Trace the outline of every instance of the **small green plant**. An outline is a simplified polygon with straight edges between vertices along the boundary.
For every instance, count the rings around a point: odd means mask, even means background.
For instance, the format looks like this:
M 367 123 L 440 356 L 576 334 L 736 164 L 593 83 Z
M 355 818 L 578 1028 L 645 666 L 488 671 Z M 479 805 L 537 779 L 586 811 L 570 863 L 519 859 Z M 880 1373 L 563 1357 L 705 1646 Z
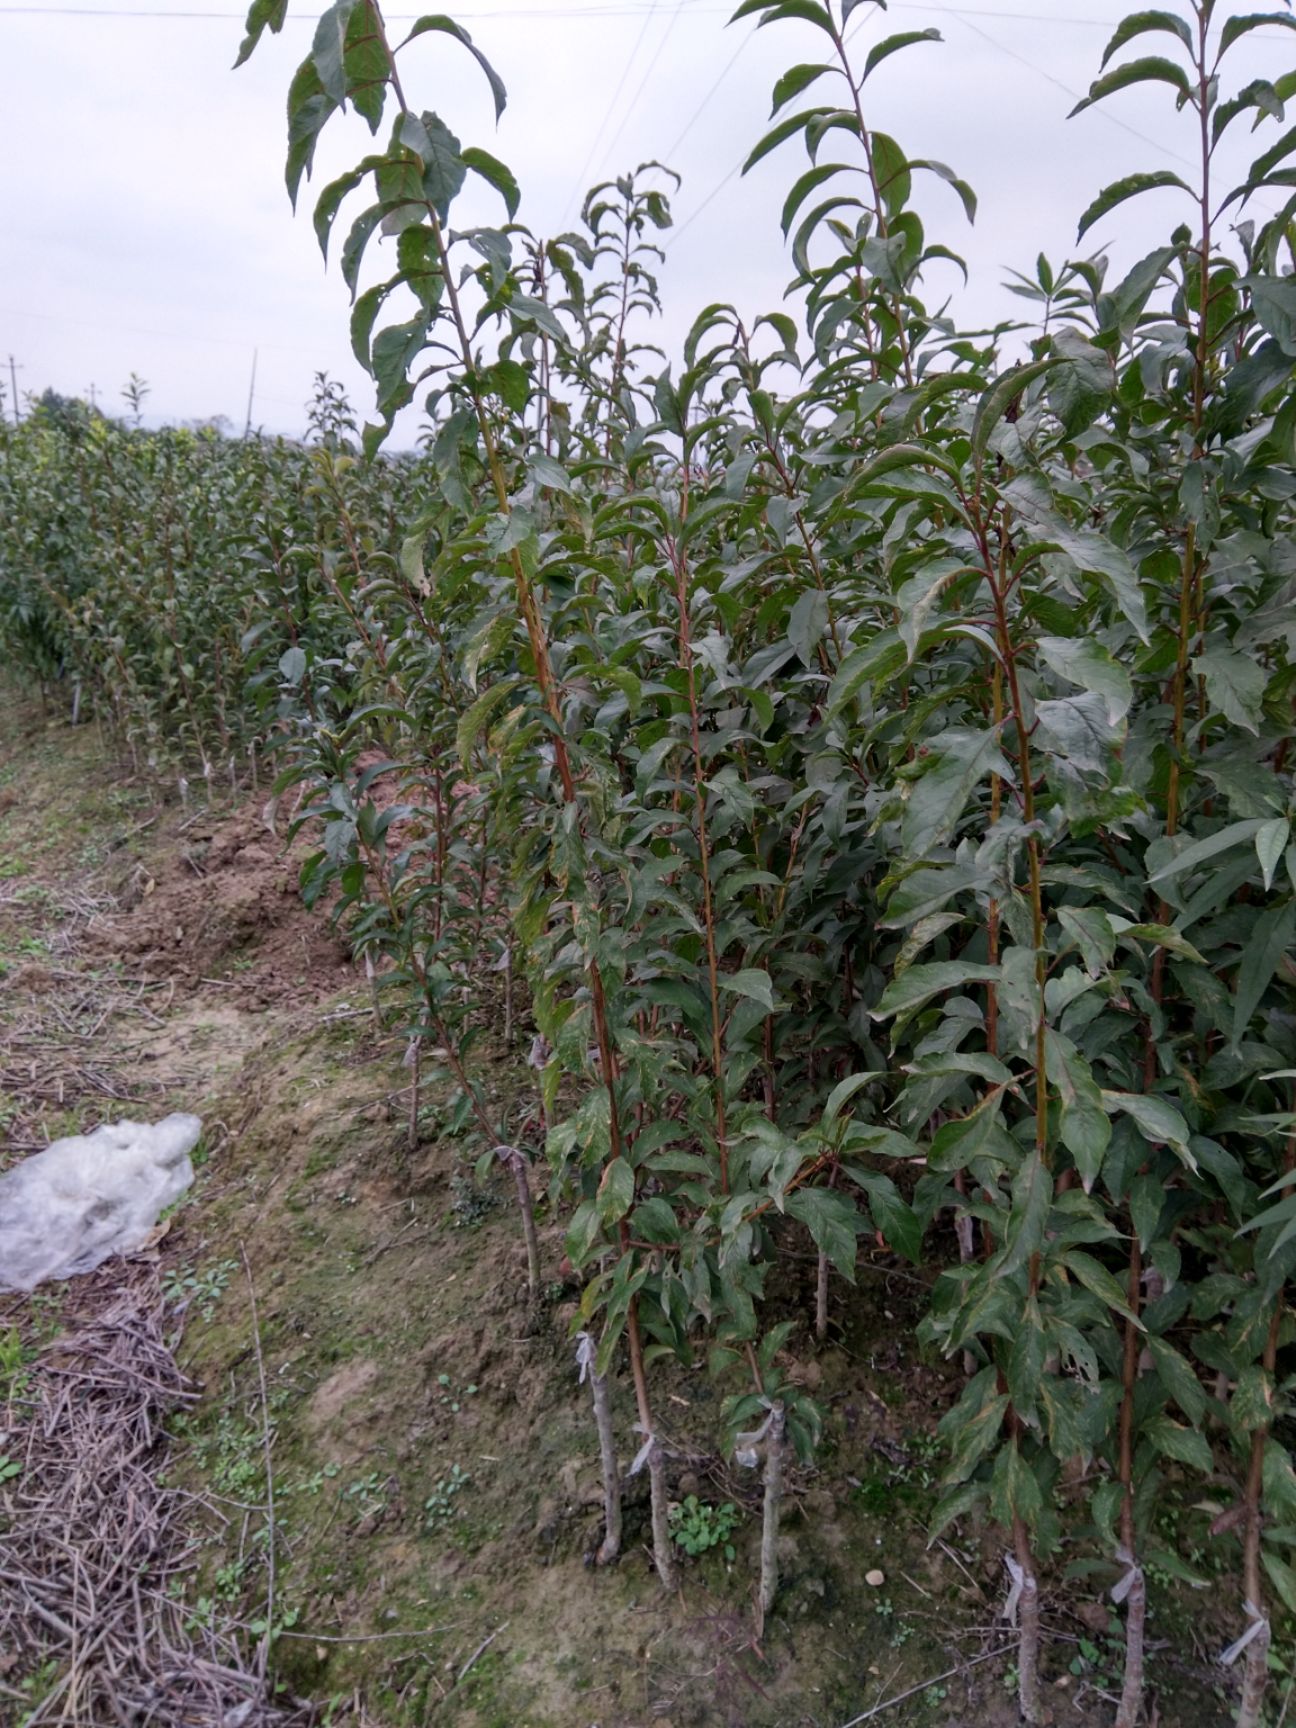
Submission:
M 730 1564 L 736 1557 L 731 1538 L 741 1516 L 732 1502 L 716 1506 L 702 1501 L 695 1495 L 690 1494 L 681 1502 L 670 1508 L 670 1528 L 673 1542 L 692 1558 L 719 1547 Z
M 0 1454 L 0 1485 L 21 1475 L 22 1467 L 18 1461 L 5 1454 Z
M 479 1389 L 475 1383 L 470 1383 L 456 1393 L 451 1376 L 444 1372 L 437 1375 L 437 1384 L 440 1389 L 439 1402 L 450 1410 L 452 1414 L 457 1414 L 462 1407 L 462 1400 L 476 1395 Z
M 163 1297 L 173 1305 L 183 1303 L 195 1309 L 206 1324 L 211 1322 L 217 1304 L 227 1288 L 231 1276 L 237 1269 L 238 1262 L 228 1258 L 199 1272 L 189 1265 L 168 1273 L 163 1282 Z
M 471 1484 L 471 1477 L 455 1462 L 448 1473 L 437 1481 L 425 1502 L 425 1522 L 428 1527 L 433 1527 L 449 1523 L 461 1509 L 458 1504 L 459 1498 L 465 1488 Z
M 343 1490 L 343 1499 L 352 1505 L 361 1519 L 366 1518 L 384 1510 L 387 1504 L 387 1490 L 391 1479 L 376 1471 L 349 1482 Z
M 299 1482 L 285 1485 L 278 1490 L 281 1495 L 318 1495 L 322 1490 L 326 1482 L 330 1481 L 340 1474 L 341 1466 L 335 1462 L 331 1462 Z
M 17 1328 L 12 1326 L 0 1333 L 0 1396 L 19 1397 L 26 1388 L 28 1377 L 26 1370 L 27 1353 Z
M 477 1185 L 470 1176 L 458 1173 L 451 1176 L 451 1203 L 449 1221 L 454 1229 L 477 1229 L 499 1202 L 495 1195 Z

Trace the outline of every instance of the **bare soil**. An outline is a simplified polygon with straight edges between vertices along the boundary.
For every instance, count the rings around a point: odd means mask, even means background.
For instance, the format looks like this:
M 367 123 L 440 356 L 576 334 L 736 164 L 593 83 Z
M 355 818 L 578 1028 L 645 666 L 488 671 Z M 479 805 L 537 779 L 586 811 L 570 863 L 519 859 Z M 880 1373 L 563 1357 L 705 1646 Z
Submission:
M 579 1290 L 562 1276 L 562 1228 L 536 1196 L 548 1284 L 537 1312 L 526 1304 L 524 1251 L 506 1181 L 474 1182 L 475 1146 L 450 1134 L 449 1082 L 426 1063 L 418 1148 L 406 1149 L 410 1081 L 400 1029 L 377 1029 L 368 988 L 324 917 L 304 910 L 294 890 L 303 850 L 269 828 L 260 793 L 199 812 L 119 776 L 94 731 L 54 724 L 0 683 L 0 1166 L 58 1134 L 132 1113 L 195 1110 L 206 1123 L 199 1178 L 152 1250 L 174 1315 L 181 1368 L 205 1390 L 173 1426 L 168 1472 L 192 1496 L 195 1562 L 183 1585 L 186 1610 L 258 1640 L 268 1599 L 270 1526 L 263 1440 L 273 1442 L 274 1667 L 286 1691 L 318 1702 L 322 1720 L 395 1728 L 846 1728 L 1005 1728 L 1015 1721 L 1000 1534 L 968 1525 L 928 1546 L 939 1464 L 933 1428 L 959 1389 L 954 1368 L 922 1358 L 913 1339 L 927 1280 L 879 1249 L 863 1257 L 855 1288 L 834 1281 L 832 1342 L 819 1351 L 802 1323 L 791 1337 L 788 1362 L 828 1412 L 816 1467 L 797 1472 L 783 1536 L 781 1591 L 763 1643 L 752 1638 L 751 1597 L 759 1529 L 759 1487 L 718 1453 L 720 1390 L 700 1367 L 655 1370 L 675 1494 L 741 1510 L 732 1564 L 717 1553 L 685 1566 L 679 1597 L 663 1598 L 647 1561 L 646 1479 L 629 1482 L 624 1560 L 603 1572 L 587 1563 L 599 1537 L 597 1441 L 568 1338 Z M 1067 1551 L 1052 1566 L 1046 1600 L 1048 1694 L 1057 1728 L 1109 1723 L 1121 1652 L 1084 1583 L 1062 1585 Z M 1229 1720 L 1223 1679 L 1193 1629 L 1200 1606 L 1169 1580 L 1152 1586 L 1150 1678 L 1157 1728 L 1212 1728 Z M 111 1268 L 94 1280 L 0 1301 L 0 1346 L 10 1326 L 29 1348 L 114 1287 Z M 524 1047 L 505 1049 L 489 1001 L 477 1061 L 505 1119 L 530 1111 Z M 807 1242 L 791 1241 L 777 1299 L 790 1319 L 813 1315 L 814 1260 Z M 24 1722 L 24 1711 L 54 1679 L 5 1672 L 0 1724 Z M 619 1384 L 614 1405 L 624 1459 L 632 1454 L 633 1399 Z

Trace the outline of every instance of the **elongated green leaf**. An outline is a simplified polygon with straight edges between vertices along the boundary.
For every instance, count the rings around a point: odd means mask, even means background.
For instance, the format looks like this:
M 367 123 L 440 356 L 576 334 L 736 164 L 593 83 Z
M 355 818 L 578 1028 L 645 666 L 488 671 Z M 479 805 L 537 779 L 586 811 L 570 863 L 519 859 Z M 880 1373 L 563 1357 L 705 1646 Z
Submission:
M 855 1282 L 858 1218 L 855 1208 L 844 1195 L 822 1188 L 801 1188 L 787 1195 L 785 1206 L 787 1213 L 806 1224 L 818 1248 L 848 1281 Z
M 1249 818 L 1228 825 L 1215 834 L 1187 846 L 1170 861 L 1149 876 L 1149 884 L 1167 881 L 1187 871 L 1194 870 L 1222 853 L 1250 842 L 1265 823 L 1259 819 Z
M 938 995 L 973 984 L 997 981 L 1003 976 L 1001 966 L 955 961 L 911 966 L 887 987 L 877 1007 L 871 1011 L 871 1018 L 881 1021 L 913 1010 Z
M 1214 645 L 1192 661 L 1193 669 L 1204 681 L 1207 694 L 1214 708 L 1236 724 L 1258 736 L 1266 683 L 1265 672 L 1252 656 Z
M 1260 914 L 1239 960 L 1231 1041 L 1238 1045 L 1296 934 L 1296 901 L 1289 900 L 1284 904 L 1269 908 Z
M 1127 15 L 1120 23 L 1104 49 L 1101 64 L 1105 67 L 1116 52 L 1138 36 L 1155 32 L 1168 32 L 1178 37 L 1191 55 L 1194 46 L 1191 28 L 1182 17 L 1163 9 L 1145 9 Z
M 427 33 L 442 33 L 450 36 L 465 46 L 477 61 L 486 77 L 491 91 L 497 121 L 501 117 L 507 102 L 507 94 L 503 83 L 486 57 L 476 46 L 467 30 L 453 19 L 444 15 L 425 15 L 417 20 L 406 37 L 402 46 Z
M 619 1157 L 606 1164 L 595 1200 L 599 1216 L 605 1225 L 614 1224 L 629 1211 L 634 1199 L 635 1181 L 633 1168 L 624 1157 Z
M 1015 778 L 999 747 L 999 739 L 993 731 L 973 732 L 955 728 L 939 735 L 939 749 L 931 758 L 931 767 L 909 786 L 902 821 L 902 843 L 908 857 L 924 857 L 953 835 L 976 786 L 995 773 L 1010 785 Z
M 758 1003 L 770 1013 L 776 1009 L 772 983 L 768 972 L 755 968 L 746 968 L 733 973 L 721 973 L 718 980 L 720 987 L 724 990 L 747 998 Z
M 796 96 L 802 92 L 821 77 L 837 69 L 826 63 L 803 63 L 792 67 L 780 77 L 774 87 L 772 98 L 771 117 Z
M 1220 36 L 1219 53 L 1226 53 L 1233 44 L 1243 36 L 1258 28 L 1274 27 L 1296 29 L 1296 20 L 1290 12 L 1266 12 L 1237 15 L 1225 20 Z
M 1104 647 L 1089 637 L 1067 638 L 1046 635 L 1039 638 L 1036 645 L 1041 658 L 1063 678 L 1101 697 L 1105 703 L 1108 721 L 1113 726 L 1123 720 L 1133 701 L 1133 684 L 1128 670 L 1116 662 Z
M 866 58 L 861 82 L 866 81 L 876 67 L 893 54 L 915 44 L 926 42 L 939 42 L 943 39 L 938 29 L 931 27 L 924 29 L 901 32 L 883 39 L 871 48 Z
M 1142 1322 L 1130 1310 L 1121 1286 L 1099 1261 L 1079 1250 L 1071 1250 L 1061 1255 L 1061 1262 L 1081 1284 L 1095 1295 L 1107 1306 L 1136 1324 L 1140 1330 L 1147 1331 Z
M 1058 357 L 1053 356 L 1012 368 L 990 385 L 979 401 L 974 414 L 971 442 L 973 455 L 979 461 L 983 460 L 992 434 L 1015 400 L 1061 361 Z
M 1180 106 L 1189 99 L 1191 89 L 1186 71 L 1179 64 L 1158 56 L 1148 56 L 1128 62 L 1097 79 L 1091 86 L 1088 95 L 1075 106 L 1068 117 L 1073 117 L 1110 95 L 1137 84 L 1149 82 L 1165 82 L 1175 89 L 1180 98 Z
M 1108 185 L 1089 206 L 1079 221 L 1077 239 L 1081 238 L 1104 216 L 1125 201 L 1149 191 L 1174 188 L 1192 195 L 1192 190 L 1180 176 L 1167 170 L 1131 174 Z
M 1262 823 L 1255 835 L 1255 846 L 1263 877 L 1264 887 L 1267 893 L 1271 889 L 1275 873 L 1287 847 L 1290 835 L 1290 821 L 1286 818 L 1277 818 Z
M 1146 1139 L 1153 1144 L 1169 1145 L 1192 1170 L 1198 1168 L 1190 1146 L 1190 1130 L 1182 1115 L 1168 1100 L 1155 1095 L 1104 1090 L 1102 1096 L 1104 1107 L 1110 1112 L 1120 1112 L 1129 1116 Z
M 1048 1080 L 1057 1090 L 1060 1102 L 1059 1135 L 1064 1145 L 1074 1158 L 1085 1192 L 1090 1193 L 1100 1173 L 1111 1136 L 1111 1124 L 1104 1106 L 1101 1090 L 1088 1064 L 1072 1044 L 1060 1034 L 1050 1029 L 1046 1034 L 1046 1067 Z

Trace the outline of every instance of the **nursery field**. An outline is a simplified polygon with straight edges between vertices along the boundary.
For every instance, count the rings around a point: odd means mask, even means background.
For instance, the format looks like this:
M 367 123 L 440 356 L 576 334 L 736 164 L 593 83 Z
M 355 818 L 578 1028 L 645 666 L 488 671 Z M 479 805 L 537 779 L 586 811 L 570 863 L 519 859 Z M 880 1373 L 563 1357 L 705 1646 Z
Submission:
M 86 1278 L 0 1299 L 11 1458 L 42 1366 L 140 1280 L 154 1283 L 179 1366 L 201 1394 L 170 1417 L 155 1468 L 184 1490 L 182 1565 L 171 1589 L 184 1622 L 238 1636 L 251 1659 L 265 1635 L 268 1533 L 276 1550 L 271 1679 L 327 1722 L 389 1728 L 435 1720 L 491 1728 L 786 1726 L 834 1728 L 899 1699 L 878 1721 L 1003 1728 L 1016 1720 L 1013 1635 L 1004 1622 L 1001 1545 L 989 1527 L 927 1540 L 943 1463 L 937 1429 L 963 1378 L 914 1343 L 932 1280 L 871 1241 L 861 1247 L 855 1289 L 835 1284 L 830 1339 L 814 1341 L 815 1257 L 808 1233 L 789 1230 L 774 1310 L 793 1324 L 780 1360 L 825 1411 L 814 1465 L 791 1471 L 780 1544 L 780 1594 L 762 1639 L 754 1636 L 751 1595 L 762 1521 L 760 1482 L 721 1451 L 719 1400 L 702 1364 L 660 1378 L 668 1484 L 681 1540 L 679 1588 L 666 1598 L 653 1575 L 646 1480 L 629 1485 L 621 1563 L 591 1567 L 602 1532 L 598 1444 L 569 1335 L 582 1284 L 565 1262 L 562 1222 L 541 1209 L 542 1292 L 533 1305 L 507 1176 L 477 1180 L 444 1083 L 422 1093 L 416 1147 L 409 1147 L 405 1038 L 375 1030 L 364 972 L 300 904 L 293 869 L 263 825 L 261 798 L 222 799 L 195 812 L 130 779 L 87 727 L 72 729 L 8 683 L 0 703 L 0 887 L 5 1165 L 50 1139 L 110 1119 L 194 1109 L 206 1122 L 197 1178 L 154 1247 Z M 1049 1715 L 1060 1725 L 1106 1723 L 1123 1653 L 1118 1620 L 1084 1588 L 1058 1587 L 1045 1607 Z M 1226 1688 L 1194 1593 L 1161 1576 L 1153 1583 L 1148 1676 L 1163 1728 L 1227 1721 Z M 57 1686 L 78 1658 L 10 1599 L 0 1680 L 0 1721 L 67 1721 Z M 480 1059 L 487 1097 L 501 1110 L 533 1089 L 523 1035 L 505 1043 L 498 986 Z M 79 1723 L 113 1720 L 91 1655 Z M 11 1536 L 22 1519 L 22 1476 L 0 1486 L 0 1516 Z M 630 1395 L 616 1393 L 617 1430 L 630 1433 Z M 271 1438 L 274 1515 L 268 1514 L 265 1431 Z M 1187 1496 L 1177 1496 L 1167 1521 L 1192 1520 Z
M 1278 1728 L 1291 1716 L 1296 1593 L 1292 1276 L 1296 1273 L 1296 391 L 1296 71 L 1234 75 L 1257 31 L 1285 65 L 1296 19 L 1195 0 L 1120 23 L 1080 107 L 1135 97 L 1181 128 L 1180 172 L 1136 165 L 1077 212 L 1077 255 L 1012 274 L 1018 319 L 966 331 L 944 289 L 977 197 L 955 170 L 871 125 L 872 92 L 940 44 L 860 0 L 744 0 L 732 22 L 790 45 L 751 164 L 782 153 L 790 285 L 780 308 L 704 307 L 678 355 L 655 348 L 674 176 L 655 162 L 592 189 L 571 232 L 535 235 L 511 169 L 458 131 L 466 68 L 501 113 L 505 85 L 460 23 L 430 14 L 394 45 L 378 0 L 336 0 L 289 88 L 287 192 L 299 201 L 325 129 L 357 159 L 314 196 L 313 229 L 351 294 L 350 340 L 376 391 L 369 422 L 320 374 L 303 443 L 141 425 L 48 392 L 0 430 L 0 623 L 7 649 L 0 759 L 1 1158 L 7 1166 L 63 1131 L 176 1110 L 204 1118 L 198 1180 L 134 1257 L 0 1309 L 0 1702 L 17 1723 L 496 1725 L 1226 1724 Z M 1136 203 L 1151 251 L 1116 266 L 1101 247 L 1110 213 Z M 284 0 L 253 0 L 239 63 L 285 23 Z M 409 407 L 424 416 L 417 450 L 384 448 Z

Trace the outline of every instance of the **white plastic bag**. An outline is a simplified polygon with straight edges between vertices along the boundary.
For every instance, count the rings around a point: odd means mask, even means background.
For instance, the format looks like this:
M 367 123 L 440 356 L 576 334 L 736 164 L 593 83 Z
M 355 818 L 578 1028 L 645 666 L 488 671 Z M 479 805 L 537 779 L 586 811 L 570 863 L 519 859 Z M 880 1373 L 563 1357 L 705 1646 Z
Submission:
M 0 1177 L 0 1289 L 31 1290 L 41 1283 L 92 1271 L 113 1254 L 131 1252 L 142 1245 L 164 1208 L 174 1202 L 194 1179 L 189 1155 L 201 1135 L 202 1123 L 196 1116 L 177 1113 L 153 1125 L 125 1121 L 101 1127 L 88 1135 L 60 1139 Z

